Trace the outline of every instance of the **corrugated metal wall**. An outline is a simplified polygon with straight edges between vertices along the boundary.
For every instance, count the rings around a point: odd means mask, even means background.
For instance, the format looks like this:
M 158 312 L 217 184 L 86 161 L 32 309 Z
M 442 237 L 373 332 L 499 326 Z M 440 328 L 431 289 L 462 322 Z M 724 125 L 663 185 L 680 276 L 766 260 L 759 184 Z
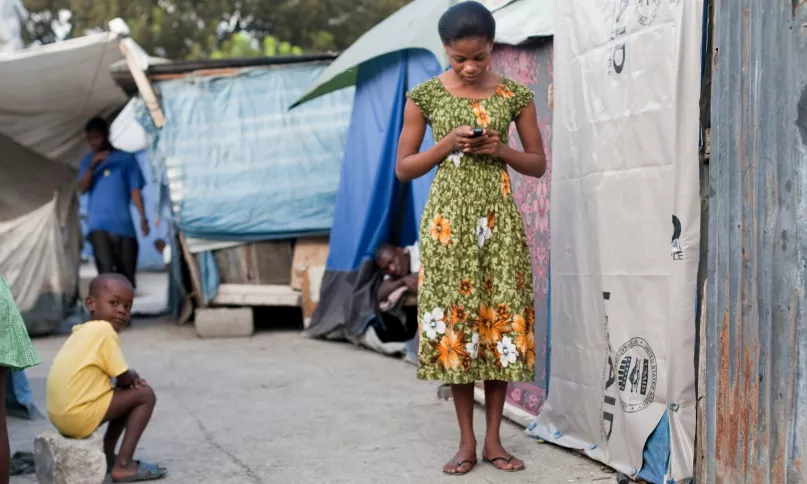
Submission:
M 805 303 L 805 257 L 807 253 L 807 29 L 807 0 L 715 0 L 714 42 L 708 244 L 707 321 L 707 396 L 706 434 L 708 483 L 807 483 L 803 452 L 807 439 L 807 318 Z

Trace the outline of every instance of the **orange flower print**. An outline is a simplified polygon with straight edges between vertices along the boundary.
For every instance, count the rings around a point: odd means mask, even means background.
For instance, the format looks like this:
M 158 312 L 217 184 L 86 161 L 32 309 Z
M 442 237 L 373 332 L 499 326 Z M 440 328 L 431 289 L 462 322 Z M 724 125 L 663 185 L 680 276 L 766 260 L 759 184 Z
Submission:
M 473 322 L 474 330 L 479 333 L 481 341 L 487 345 L 494 345 L 501 339 L 503 335 L 511 331 L 511 326 L 508 320 L 502 320 L 497 318 L 493 307 L 488 307 L 483 304 L 480 307 L 477 317 Z
M 473 289 L 473 287 L 469 279 L 464 279 L 460 281 L 459 288 L 461 294 L 465 296 L 470 296 Z
M 422 265 L 421 266 L 418 273 L 418 287 L 421 288 L 425 280 L 425 271 Z
M 524 316 L 527 322 L 530 326 L 531 327 L 534 325 L 535 321 L 535 312 L 534 307 L 530 306 L 526 307 L 524 307 L 523 310 Z
M 503 196 L 508 197 L 511 193 L 511 181 L 508 173 L 506 170 L 502 170 L 501 175 L 501 189 Z
M 496 308 L 496 314 L 498 319 L 502 320 L 509 321 L 511 317 L 510 312 L 510 307 L 506 304 L 499 304 Z
M 451 324 L 454 325 L 460 323 L 465 323 L 467 319 L 467 314 L 463 306 L 454 305 L 450 307 Z
M 482 284 L 484 289 L 489 293 L 493 293 L 493 277 L 489 274 L 485 276 L 485 277 Z
M 437 354 L 435 358 L 435 363 L 439 361 L 446 370 L 455 370 L 459 368 L 463 365 L 464 361 L 468 359 L 469 355 L 463 342 L 463 334 L 452 330 L 448 330 L 435 347 Z
M 504 84 L 500 84 L 497 88 L 496 93 L 501 97 L 507 99 L 514 97 L 514 93 Z
M 473 101 L 471 105 L 473 113 L 476 117 L 477 123 L 481 128 L 486 128 L 489 126 L 491 118 L 485 109 L 479 101 Z
M 442 215 L 436 214 L 432 222 L 431 231 L 432 239 L 437 240 L 446 247 L 450 245 L 452 241 L 451 236 L 451 229 L 450 220 L 441 216 Z
M 489 211 L 487 215 L 488 228 L 492 230 L 495 228 L 495 218 L 496 216 L 495 211 Z
M 515 341 L 515 345 L 519 352 L 519 353 L 523 355 L 528 366 L 534 365 L 535 357 L 535 340 L 533 327 L 528 318 L 517 314 L 513 319 L 513 323 L 512 327 L 513 331 L 518 333 Z

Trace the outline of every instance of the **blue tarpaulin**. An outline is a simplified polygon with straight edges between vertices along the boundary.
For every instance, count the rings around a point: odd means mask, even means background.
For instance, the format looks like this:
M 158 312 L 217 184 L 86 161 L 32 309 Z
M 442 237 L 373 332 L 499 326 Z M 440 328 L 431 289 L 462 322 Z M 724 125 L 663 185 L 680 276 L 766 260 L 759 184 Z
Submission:
M 321 61 L 250 69 L 231 76 L 190 77 L 159 83 L 166 124 L 160 131 L 155 128 L 142 101 L 135 106 L 136 116 L 147 132 L 157 186 L 167 186 L 177 227 L 187 238 L 218 241 L 257 241 L 327 234 L 333 223 L 335 201 L 355 88 L 351 87 L 328 95 L 289 111 L 289 107 L 316 78 L 325 66 Z M 211 253 L 207 251 L 200 254 L 204 298 L 207 303 L 215 296 L 219 283 L 219 274 Z
M 153 159 L 157 178 L 168 186 L 178 228 L 188 237 L 203 239 L 249 241 L 289 238 L 300 235 L 328 233 L 332 225 L 334 204 L 353 97 L 353 88 L 342 90 L 290 111 L 288 107 L 318 75 L 325 66 L 321 63 L 303 63 L 247 70 L 235 76 L 213 77 L 190 77 L 159 83 L 166 124 L 160 131 L 155 130 L 141 101 L 137 109 L 137 119 L 146 129 L 152 145 L 160 154 Z
M 324 336 L 343 331 L 350 339 L 360 337 L 367 319 L 373 315 L 372 300 L 368 296 L 371 271 L 362 271 L 377 246 L 385 241 L 405 246 L 417 240 L 420 216 L 430 189 L 433 173 L 403 185 L 396 179 L 395 168 L 398 141 L 402 125 L 406 91 L 441 72 L 442 68 L 430 52 L 419 50 L 408 50 L 379 57 L 360 66 L 347 146 L 345 152 L 330 239 L 330 249 L 318 307 L 312 319 L 309 333 L 314 336 Z M 431 132 L 426 132 L 422 149 L 427 149 L 433 145 Z

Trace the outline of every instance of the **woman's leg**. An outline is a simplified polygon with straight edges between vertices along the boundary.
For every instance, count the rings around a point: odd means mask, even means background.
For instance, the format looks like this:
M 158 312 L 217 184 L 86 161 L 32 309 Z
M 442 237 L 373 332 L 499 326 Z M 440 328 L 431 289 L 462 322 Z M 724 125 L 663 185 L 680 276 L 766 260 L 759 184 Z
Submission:
M 459 449 L 455 457 L 444 466 L 443 470 L 447 473 L 464 473 L 469 471 L 476 462 L 476 440 L 473 429 L 474 393 L 474 389 L 473 384 L 463 384 L 461 385 L 452 385 L 452 396 L 455 406 L 460 432 L 460 442 Z
M 491 460 L 496 467 L 503 470 L 511 470 L 518 469 L 524 466 L 523 461 L 514 458 L 509 462 L 506 461 L 512 457 L 504 448 L 501 442 L 500 431 L 507 388 L 507 382 L 499 381 L 485 381 L 486 431 L 485 443 L 483 449 L 483 455 L 486 459 Z
M 8 484 L 10 476 L 10 451 L 6 421 L 5 404 L 5 394 L 6 380 L 8 373 L 8 368 L 0 366 L 0 484 Z

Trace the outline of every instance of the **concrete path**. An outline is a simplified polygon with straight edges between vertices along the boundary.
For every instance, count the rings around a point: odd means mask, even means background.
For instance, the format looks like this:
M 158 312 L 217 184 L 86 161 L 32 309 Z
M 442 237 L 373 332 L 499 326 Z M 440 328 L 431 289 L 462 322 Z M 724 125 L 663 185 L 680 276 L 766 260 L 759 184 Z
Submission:
M 526 460 L 528 471 L 509 475 L 482 464 L 466 477 L 444 477 L 439 470 L 455 450 L 457 435 L 452 403 L 436 399 L 436 384 L 416 381 L 413 366 L 348 345 L 307 340 L 295 332 L 261 332 L 250 340 L 197 340 L 192 327 L 179 327 L 167 322 L 135 322 L 133 328 L 123 333 L 122 340 L 127 360 L 155 389 L 159 400 L 152 424 L 147 430 L 137 457 L 166 464 L 172 473 L 165 483 L 209 484 L 296 483 L 394 484 L 453 483 L 613 483 L 614 475 L 598 464 L 561 449 L 539 444 L 525 436 L 521 428 L 505 423 L 502 436 L 512 452 Z M 44 364 L 27 372 L 40 409 L 44 411 L 45 380 L 49 365 L 65 336 L 34 340 Z M 49 426 L 47 421 L 31 422 L 9 419 L 12 450 L 31 450 L 34 436 Z M 477 432 L 481 439 L 484 426 L 484 412 L 477 411 Z M 12 477 L 12 484 L 34 483 L 35 477 Z

